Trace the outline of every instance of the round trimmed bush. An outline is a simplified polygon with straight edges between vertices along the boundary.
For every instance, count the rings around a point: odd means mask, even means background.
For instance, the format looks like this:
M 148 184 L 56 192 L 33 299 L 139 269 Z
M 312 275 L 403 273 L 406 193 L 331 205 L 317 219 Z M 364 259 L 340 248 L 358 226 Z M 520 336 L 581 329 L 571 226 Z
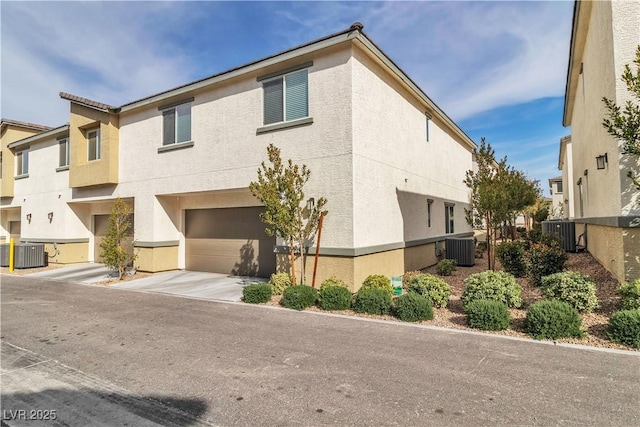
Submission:
M 489 330 L 494 331 L 508 329 L 510 322 L 510 315 L 507 305 L 501 302 L 493 300 L 482 300 L 471 301 L 466 307 L 467 321 L 469 327 L 485 330 Z
M 403 288 L 406 289 L 408 288 L 409 284 L 413 278 L 423 273 L 419 270 L 415 270 L 417 271 L 413 271 L 405 272 L 403 276 L 402 275 L 402 280 Z
M 435 276 L 428 274 L 420 274 L 411 279 L 408 286 L 408 291 L 414 293 L 427 297 L 431 300 L 433 306 L 441 308 L 446 307 L 451 293 L 451 288 L 445 281 Z
M 505 241 L 498 245 L 496 249 L 496 255 L 505 271 L 517 277 L 524 277 L 526 271 L 525 264 L 525 254 L 524 243 L 520 241 Z
M 466 306 L 472 301 L 484 299 L 498 301 L 503 303 L 510 307 L 520 307 L 522 303 L 521 295 L 522 289 L 511 274 L 501 271 L 488 270 L 483 272 L 470 275 L 464 281 L 465 289 L 461 297 L 462 302 L 466 311 Z
M 243 288 L 243 301 L 247 303 L 255 304 L 264 303 L 268 302 L 271 298 L 272 294 L 272 287 L 267 283 L 254 283 L 256 284 L 251 284 Z
M 296 310 L 302 310 L 314 305 L 316 303 L 318 296 L 317 290 L 311 286 L 303 285 L 298 285 L 285 288 L 282 295 L 281 303 L 284 307 Z
M 640 348 L 640 309 L 635 309 L 631 310 L 621 310 L 613 313 L 609 321 L 607 329 L 607 334 L 610 340 L 618 343 L 628 345 L 635 348 Z
M 567 272 L 556 273 L 542 278 L 541 283 L 541 290 L 543 295 L 549 298 L 564 301 L 582 313 L 589 312 L 598 307 L 598 299 L 596 293 L 596 284 L 591 278 L 574 271 L 565 271 Z
M 583 333 L 581 329 L 582 320 L 577 310 L 569 305 L 568 303 L 556 300 L 546 300 L 537 302 L 531 305 L 527 311 L 525 322 L 525 326 L 526 332 L 536 339 L 556 339 L 566 337 L 582 337 Z
M 619 286 L 618 293 L 621 298 L 621 308 L 624 310 L 640 309 L 640 278 L 628 284 Z
M 271 275 L 269 282 L 273 289 L 273 295 L 282 295 L 284 290 L 292 285 L 291 278 L 288 273 L 277 273 Z
M 334 285 L 321 287 L 319 294 L 319 307 L 325 310 L 345 310 L 351 307 L 352 294 L 348 288 L 344 286 Z
M 548 245 L 540 243 L 532 243 L 525 256 L 527 276 L 531 284 L 535 286 L 540 286 L 542 277 L 557 273 L 562 271 L 567 260 L 568 256 L 565 251 L 556 243 Z
M 388 292 L 391 297 L 393 294 L 393 288 L 391 282 L 389 278 L 383 275 L 371 275 L 366 278 L 362 284 L 362 288 L 373 288 L 382 289 Z
M 394 302 L 394 313 L 396 317 L 403 321 L 410 322 L 415 322 L 433 319 L 433 311 L 431 301 L 428 297 L 423 296 L 413 292 L 409 292 L 396 298 Z
M 342 287 L 347 288 L 347 286 L 345 282 L 339 279 L 334 276 L 331 277 L 326 279 L 321 282 L 320 288 L 321 290 L 325 288 L 332 287 Z
M 455 260 L 451 259 L 444 259 L 440 261 L 439 261 L 437 265 L 436 270 L 437 274 L 441 276 L 449 276 L 453 273 L 452 272 L 456 270 L 457 266 L 457 264 Z
M 362 287 L 357 293 L 353 305 L 354 311 L 363 313 L 383 315 L 389 313 L 392 305 L 392 298 L 390 293 L 386 289 L 378 288 L 368 288 Z

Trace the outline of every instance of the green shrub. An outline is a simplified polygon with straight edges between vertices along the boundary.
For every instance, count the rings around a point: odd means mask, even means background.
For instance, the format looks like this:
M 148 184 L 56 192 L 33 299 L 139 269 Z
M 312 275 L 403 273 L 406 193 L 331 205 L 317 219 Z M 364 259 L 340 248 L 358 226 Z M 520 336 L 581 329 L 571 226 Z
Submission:
M 410 322 L 415 322 L 433 319 L 433 313 L 432 304 L 429 298 L 412 292 L 410 292 L 395 299 L 394 306 L 394 313 L 396 317 L 403 321 Z
M 284 289 L 281 303 L 284 307 L 296 310 L 302 310 L 315 304 L 317 300 L 318 296 L 317 290 L 311 286 L 303 285 L 297 285 L 295 286 L 291 286 Z
M 255 304 L 264 303 L 268 302 L 271 298 L 272 294 L 272 286 L 267 283 L 255 283 L 244 287 L 243 290 L 243 301 L 247 303 Z
M 631 310 L 621 310 L 613 313 L 609 321 L 607 329 L 607 334 L 610 340 L 622 344 L 628 345 L 635 348 L 640 348 L 640 309 L 635 309 Z
M 527 252 L 535 244 L 540 244 L 548 246 L 560 246 L 560 239 L 558 234 L 554 233 L 542 232 L 541 227 L 531 229 L 528 234 L 527 232 L 524 242 L 524 247 Z
M 527 311 L 525 322 L 525 326 L 526 332 L 537 339 L 556 339 L 566 337 L 582 337 L 583 333 L 581 329 L 582 320 L 577 310 L 567 303 L 556 300 L 546 300 L 537 302 L 531 305 Z
M 481 299 L 472 301 L 466 306 L 467 322 L 470 327 L 485 330 L 503 330 L 509 327 L 510 321 L 510 314 L 507 306 L 503 303 L 498 301 Z
M 501 271 L 496 271 L 488 270 L 483 272 L 470 275 L 464 280 L 465 288 L 461 298 L 464 308 L 472 301 L 483 299 L 498 301 L 503 303 L 510 307 L 520 307 L 522 303 L 521 295 L 522 289 L 511 274 Z
M 628 284 L 619 286 L 618 293 L 621 298 L 621 308 L 624 310 L 640 309 L 640 278 Z
M 561 272 L 568 257 L 565 251 L 561 247 L 556 244 L 549 245 L 538 243 L 533 243 L 526 254 L 526 264 L 527 276 L 531 284 L 537 286 L 541 284 L 542 277 L 556 273 Z
M 413 278 L 417 276 L 422 274 L 422 272 L 418 270 L 414 271 L 405 272 L 403 276 L 402 275 L 402 280 L 403 288 L 406 289 L 408 288 L 409 284 Z
M 524 243 L 520 241 L 505 241 L 498 245 L 496 249 L 496 255 L 505 271 L 517 277 L 523 277 L 526 271 L 525 264 L 525 256 Z
M 284 290 L 292 285 L 291 278 L 288 273 L 277 273 L 271 275 L 269 282 L 273 289 L 273 295 L 282 295 Z
M 348 287 L 345 282 L 339 279 L 334 276 L 331 277 L 322 281 L 321 284 L 320 288 L 321 290 L 325 288 L 332 287 L 341 287 L 348 288 Z
M 445 281 L 435 276 L 428 274 L 421 274 L 414 277 L 410 282 L 408 286 L 408 291 L 424 296 L 429 298 L 434 306 L 441 308 L 446 307 L 451 293 L 451 288 Z
M 596 285 L 594 281 L 588 277 L 574 271 L 565 271 L 567 272 L 556 273 L 542 278 L 541 283 L 541 290 L 543 295 L 549 298 L 566 302 L 580 312 L 590 312 L 598 306 L 598 299 L 596 293 Z
M 392 298 L 390 293 L 386 289 L 367 287 L 362 287 L 357 293 L 353 305 L 354 311 L 363 313 L 384 315 L 389 313 L 392 305 Z
M 437 265 L 436 270 L 437 274 L 443 276 L 450 276 L 452 272 L 456 270 L 457 266 L 457 264 L 455 260 L 451 259 L 444 259 L 440 261 L 439 261 Z
M 362 288 L 373 288 L 382 289 L 388 292 L 391 297 L 393 294 L 393 288 L 391 282 L 389 278 L 383 275 L 371 275 L 366 278 L 362 284 Z
M 350 291 L 347 287 L 336 285 L 321 287 L 319 294 L 319 307 L 325 310 L 344 310 L 349 309 L 351 305 L 352 295 Z

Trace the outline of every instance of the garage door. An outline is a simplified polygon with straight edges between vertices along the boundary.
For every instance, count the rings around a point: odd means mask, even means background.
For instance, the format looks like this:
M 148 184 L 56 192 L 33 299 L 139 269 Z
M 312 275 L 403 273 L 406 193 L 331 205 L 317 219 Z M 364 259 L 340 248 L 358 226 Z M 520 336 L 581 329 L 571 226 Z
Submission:
M 275 237 L 268 236 L 265 232 L 265 227 L 258 215 L 265 210 L 261 207 L 246 207 L 244 208 L 228 208 L 187 210 L 185 215 L 186 265 L 186 270 L 204 271 L 236 275 L 268 277 L 275 272 L 275 255 L 273 251 L 275 243 Z

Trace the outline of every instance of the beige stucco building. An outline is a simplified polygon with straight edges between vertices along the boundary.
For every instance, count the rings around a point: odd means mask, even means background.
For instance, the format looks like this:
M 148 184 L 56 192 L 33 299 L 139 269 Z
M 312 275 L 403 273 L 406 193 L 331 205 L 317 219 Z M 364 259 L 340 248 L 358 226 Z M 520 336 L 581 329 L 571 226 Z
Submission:
M 640 159 L 622 152 L 621 143 L 608 134 L 602 123 L 607 111 L 601 98 L 606 97 L 621 105 L 632 98 L 620 78 L 626 64 L 631 64 L 640 41 L 640 2 L 622 1 L 577 1 L 575 5 L 565 100 L 564 125 L 571 126 L 571 136 L 562 140 L 560 146 L 559 166 L 562 170 L 563 185 L 567 194 L 567 205 L 570 218 L 576 222 L 576 234 L 586 233 L 587 250 L 620 281 L 630 280 L 640 277 L 640 196 L 626 175 L 629 170 L 640 171 Z
M 327 197 L 329 213 L 324 222 L 317 281 L 336 275 L 356 289 L 368 274 L 396 275 L 435 264 L 442 253 L 445 237 L 469 237 L 474 234 L 465 220 L 465 208 L 469 208 L 469 193 L 463 182 L 466 171 L 473 168 L 472 154 L 475 144 L 401 69 L 365 35 L 358 23 L 347 30 L 195 82 L 119 106 L 111 106 L 62 92 L 60 96 L 70 102 L 70 124 L 13 142 L 13 148 L 28 147 L 33 160 L 27 184 L 1 204 L 3 210 L 22 217 L 32 212 L 32 223 L 22 226 L 20 239 L 45 243 L 57 262 L 99 261 L 99 244 L 110 208 L 117 197 L 126 199 L 134 208 L 134 236 L 138 269 L 153 272 L 176 269 L 202 270 L 245 275 L 267 275 L 286 266 L 287 256 L 277 251 L 286 243 L 266 235 L 259 217 L 262 208 L 247 188 L 266 156 L 266 148 L 271 142 L 281 149 L 283 158 L 306 164 L 313 171 L 304 193 L 310 198 Z M 67 141 L 67 165 L 61 167 L 53 148 L 62 150 L 60 141 Z M 312 274 L 313 257 L 308 257 L 307 276 Z M 8 235 L 8 226 L 4 221 L 2 233 Z M 310 255 L 319 250 L 312 244 Z

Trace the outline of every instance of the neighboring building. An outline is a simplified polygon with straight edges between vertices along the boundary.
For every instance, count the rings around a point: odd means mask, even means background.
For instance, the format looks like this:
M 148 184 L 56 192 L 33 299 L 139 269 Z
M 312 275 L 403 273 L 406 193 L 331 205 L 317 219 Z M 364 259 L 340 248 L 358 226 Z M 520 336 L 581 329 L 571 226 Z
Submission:
M 564 188 L 562 176 L 557 177 L 551 178 L 547 181 L 549 181 L 549 185 L 551 197 L 550 210 L 550 219 L 563 219 L 567 218 L 566 213 L 564 200 L 565 200 L 563 189 Z
M 474 234 L 465 220 L 465 208 L 469 208 L 469 191 L 463 183 L 466 171 L 473 168 L 472 154 L 475 144 L 440 108 L 362 32 L 362 25 L 356 24 L 347 30 L 240 67 L 195 82 L 117 107 L 62 93 L 61 97 L 70 102 L 70 124 L 13 143 L 12 148 L 30 147 L 34 159 L 31 175 L 4 209 L 32 215 L 32 223 L 22 225 L 22 240 L 45 243 L 58 262 L 96 261 L 107 216 L 116 196 L 128 200 L 134 208 L 136 264 L 141 271 L 183 269 L 263 276 L 287 267 L 288 257 L 283 253 L 274 254 L 274 247 L 284 244 L 266 235 L 258 214 L 263 210 L 247 188 L 265 157 L 269 142 L 281 148 L 283 158 L 306 164 L 313 173 L 304 192 L 311 198 L 327 197 L 329 213 L 324 222 L 317 281 L 335 275 L 356 288 L 368 274 L 397 275 L 437 263 L 446 237 L 468 237 Z M 68 167 L 60 169 L 55 151 L 66 136 L 68 143 Z M 313 257 L 308 257 L 307 276 L 312 275 Z
M 621 79 L 625 64 L 631 64 L 640 41 L 640 2 L 611 1 L 577 1 L 575 4 L 565 100 L 564 125 L 571 126 L 571 139 L 561 144 L 560 162 L 566 182 L 565 191 L 571 188 L 569 207 L 573 203 L 575 210 L 568 215 L 576 221 L 576 235 L 586 232 L 587 250 L 620 281 L 640 278 L 640 196 L 626 175 L 628 170 L 640 171 L 639 158 L 622 153 L 621 144 L 608 134 L 602 124 L 607 111 L 601 98 L 606 97 L 612 99 L 619 105 L 624 105 L 631 97 Z

